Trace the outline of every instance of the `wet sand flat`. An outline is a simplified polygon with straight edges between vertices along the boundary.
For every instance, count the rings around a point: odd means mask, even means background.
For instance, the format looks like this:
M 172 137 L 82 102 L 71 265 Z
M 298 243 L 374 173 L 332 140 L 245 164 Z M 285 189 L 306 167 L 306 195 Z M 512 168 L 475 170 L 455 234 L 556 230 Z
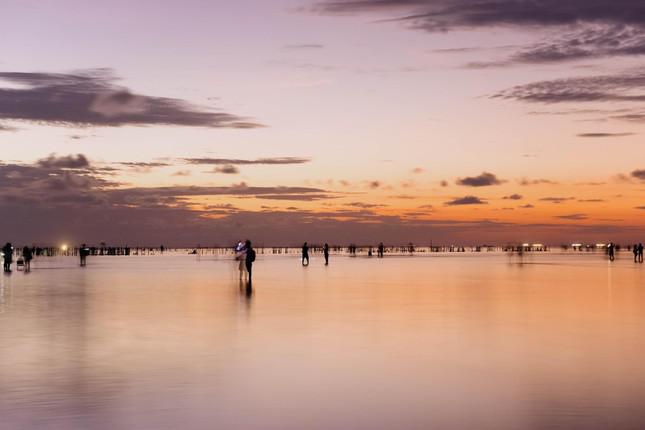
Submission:
M 501 253 L 463 253 L 378 258 L 334 256 L 326 268 L 320 255 L 312 255 L 311 265 L 303 269 L 297 255 L 257 255 L 252 293 L 238 279 L 237 264 L 228 257 L 175 255 L 89 258 L 87 268 L 78 268 L 76 258 L 39 258 L 28 275 L 18 271 L 0 278 L 0 429 L 9 429 L 307 429 L 645 429 L 645 265 L 634 264 L 626 252 L 610 265 L 601 255 L 542 253 L 512 259 Z

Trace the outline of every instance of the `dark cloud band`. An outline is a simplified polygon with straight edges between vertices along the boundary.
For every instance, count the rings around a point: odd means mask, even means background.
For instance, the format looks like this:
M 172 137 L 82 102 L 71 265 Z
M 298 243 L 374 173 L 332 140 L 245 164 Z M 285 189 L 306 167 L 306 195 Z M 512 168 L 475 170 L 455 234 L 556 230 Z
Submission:
M 0 72 L 0 80 L 27 87 L 0 87 L 0 119 L 28 121 L 58 125 L 81 126 L 173 125 L 224 128 L 253 128 L 262 126 L 243 118 L 229 113 L 208 111 L 180 99 L 150 96 L 133 93 L 129 89 L 116 85 L 117 80 L 109 69 L 99 69 L 70 74 Z

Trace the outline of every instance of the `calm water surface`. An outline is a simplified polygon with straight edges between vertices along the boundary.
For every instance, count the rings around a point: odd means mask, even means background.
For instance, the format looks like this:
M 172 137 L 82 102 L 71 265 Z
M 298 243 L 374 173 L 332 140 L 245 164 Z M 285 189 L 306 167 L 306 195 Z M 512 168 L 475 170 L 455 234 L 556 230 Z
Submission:
M 184 256 L 92 257 L 84 270 L 71 258 L 39 259 L 30 274 L 19 272 L 0 277 L 0 429 L 295 429 L 645 429 L 645 266 L 634 264 L 626 252 L 612 265 L 597 255 L 532 255 L 519 262 L 499 253 L 377 258 L 333 256 L 328 268 L 315 255 L 309 267 L 301 267 L 297 256 L 258 256 L 252 295 L 237 280 L 236 263 L 225 258 Z

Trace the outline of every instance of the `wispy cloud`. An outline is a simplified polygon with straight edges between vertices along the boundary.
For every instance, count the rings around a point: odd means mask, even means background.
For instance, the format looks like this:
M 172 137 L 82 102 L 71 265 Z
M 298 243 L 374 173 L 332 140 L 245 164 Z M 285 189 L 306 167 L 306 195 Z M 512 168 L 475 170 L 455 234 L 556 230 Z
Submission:
M 256 194 L 255 198 L 259 199 L 276 200 L 301 201 L 314 201 L 334 199 L 340 197 L 335 195 L 324 193 L 313 193 L 308 192 L 304 193 L 297 193 L 289 194 L 291 193 L 271 194 Z
M 559 204 L 568 201 L 575 200 L 575 198 L 573 197 L 544 197 L 539 199 L 541 201 L 553 203 L 555 204 Z
M 492 95 L 491 98 L 508 99 L 533 103 L 542 103 L 549 104 L 571 102 L 640 102 L 645 101 L 645 72 L 633 72 L 611 75 L 605 75 L 552 80 L 542 81 L 516 86 Z
M 59 156 L 53 154 L 32 164 L 0 164 L 0 204 L 26 204 L 34 207 L 57 207 L 61 205 L 85 208 L 90 206 L 113 207 L 123 206 L 134 207 L 185 207 L 187 198 L 203 196 L 221 196 L 310 201 L 337 198 L 338 194 L 330 193 L 321 188 L 276 186 L 254 187 L 243 182 L 227 186 L 177 186 L 155 187 L 129 187 L 125 184 L 106 179 L 112 172 L 112 167 L 96 167 L 83 154 Z
M 642 181 L 645 181 L 645 169 L 639 169 L 631 172 L 631 176 Z
M 324 14 L 374 14 L 385 16 L 385 20 L 399 22 L 412 29 L 434 33 L 459 30 L 478 30 L 504 27 L 520 31 L 548 29 L 550 36 L 539 42 L 527 45 L 509 56 L 498 60 L 470 63 L 469 67 L 497 67 L 518 64 L 546 64 L 602 57 L 629 56 L 645 54 L 645 5 L 636 0 L 568 0 L 564 2 L 556 0 L 525 1 L 521 0 L 493 0 L 486 2 L 466 0 L 324 0 L 316 3 L 311 10 Z M 480 49 L 468 47 L 462 48 L 452 48 L 447 52 L 468 52 Z
M 82 154 L 62 156 L 56 156 L 56 154 L 51 154 L 46 158 L 44 158 L 37 161 L 37 165 L 44 168 L 63 168 L 76 169 L 87 168 L 90 164 L 87 158 Z
M 558 184 L 558 182 L 548 179 L 541 178 L 535 179 L 522 178 L 517 182 L 522 186 L 543 185 L 554 185 Z
M 303 43 L 301 44 L 292 44 L 284 45 L 285 50 L 286 49 L 293 50 L 303 50 L 316 49 L 320 49 L 324 48 L 324 45 L 316 43 Z
M 585 0 L 570 0 L 564 3 L 556 0 L 528 1 L 506 0 L 495 0 L 485 3 L 462 0 L 329 0 L 318 2 L 313 8 L 314 12 L 346 14 L 378 12 L 393 15 L 393 19 L 409 23 L 412 27 L 432 32 L 474 28 L 504 26 L 561 26 L 578 24 L 582 22 L 595 23 L 609 23 L 641 25 L 645 23 L 645 5 L 635 0 L 599 0 L 592 2 Z
M 466 197 L 457 198 L 447 202 L 445 202 L 445 205 L 449 206 L 472 205 L 480 205 L 487 204 L 487 202 L 475 196 L 464 196 Z
M 171 165 L 164 162 L 121 162 L 116 164 L 126 167 L 134 171 L 141 173 L 146 173 L 150 172 L 153 168 L 167 167 Z
M 520 200 L 524 197 L 522 195 L 518 194 L 510 194 L 512 195 L 504 196 L 503 199 L 506 200 Z
M 351 202 L 346 204 L 346 206 L 355 207 L 363 209 L 369 209 L 383 207 L 388 206 L 383 204 L 378 204 L 359 202 Z
M 597 132 L 593 133 L 581 133 L 577 134 L 578 137 L 585 138 L 605 138 L 622 137 L 626 137 L 635 135 L 635 133 L 628 132 L 618 133 Z
M 110 69 L 98 69 L 81 71 L 76 73 L 42 73 L 0 72 L 0 79 L 21 86 L 17 87 L 0 87 L 0 119 L 36 122 L 53 125 L 84 126 L 172 125 L 223 128 L 256 128 L 262 125 L 230 113 L 209 111 L 179 99 L 144 95 L 135 93 L 124 87 L 117 85 L 117 80 Z
M 238 168 L 234 165 L 226 164 L 227 165 L 216 166 L 213 170 L 214 173 L 231 174 L 237 174 L 240 172 Z
M 288 165 L 309 163 L 311 160 L 310 158 L 294 157 L 274 157 L 272 158 L 244 159 L 214 158 L 184 158 L 183 161 L 189 164 L 202 165 L 230 165 L 234 166 L 239 165 Z
M 469 63 L 469 68 L 478 68 L 501 67 L 517 64 L 546 64 L 606 57 L 645 55 L 645 32 L 642 27 L 622 24 L 583 24 L 573 31 L 566 31 L 561 34 L 547 38 L 537 43 L 524 47 L 506 58 L 490 61 Z
M 578 221 L 579 220 L 585 220 L 589 218 L 586 214 L 576 213 L 575 214 L 559 215 L 554 217 L 561 219 Z

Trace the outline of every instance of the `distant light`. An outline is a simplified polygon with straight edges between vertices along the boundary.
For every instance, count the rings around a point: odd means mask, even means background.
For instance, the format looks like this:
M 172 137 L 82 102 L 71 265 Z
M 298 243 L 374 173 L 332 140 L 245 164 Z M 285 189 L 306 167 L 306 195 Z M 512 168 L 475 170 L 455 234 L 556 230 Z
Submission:
M 521 246 L 525 247 L 529 247 L 531 245 L 529 243 L 525 243 Z
M 67 244 L 63 244 L 61 247 L 62 251 L 64 251 L 64 252 L 68 250 L 68 246 Z
M 595 245 L 597 246 L 595 247 L 602 248 L 600 247 L 604 247 L 607 245 L 600 243 Z
M 539 243 L 535 244 L 531 245 L 534 247 L 543 247 L 543 244 Z
M 570 246 L 575 247 L 580 247 L 583 245 L 579 243 L 575 243 Z

